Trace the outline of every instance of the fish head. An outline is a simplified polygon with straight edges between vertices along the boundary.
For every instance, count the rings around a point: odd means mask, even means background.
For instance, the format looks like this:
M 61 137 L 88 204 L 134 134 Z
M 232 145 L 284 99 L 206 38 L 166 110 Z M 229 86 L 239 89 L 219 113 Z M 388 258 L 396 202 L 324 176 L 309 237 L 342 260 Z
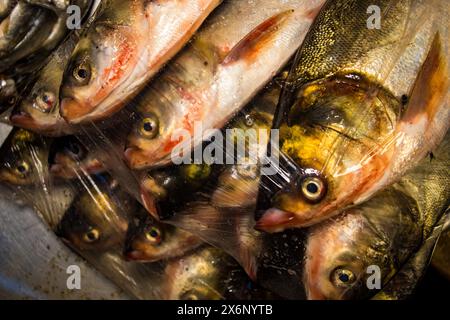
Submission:
M 289 177 L 284 185 L 269 196 L 269 207 L 258 221 L 257 228 L 271 232 L 278 232 L 290 227 L 301 227 L 310 226 L 325 219 L 357 201 L 362 194 L 373 186 L 382 176 L 389 163 L 390 154 L 382 149 L 393 140 L 396 120 L 401 108 L 399 101 L 381 88 L 358 75 L 344 75 L 316 81 L 304 86 L 299 92 L 285 122 L 279 128 L 279 149 L 296 168 L 293 172 L 288 173 Z
M 126 148 L 124 153 L 125 159 L 129 167 L 133 169 L 143 169 L 154 165 L 163 164 L 167 164 L 170 160 L 167 155 L 170 155 L 173 148 L 182 141 L 178 139 L 172 139 L 172 136 L 175 131 L 175 125 L 174 120 L 170 115 L 170 110 L 160 110 L 157 105 L 156 108 L 148 108 L 148 111 L 138 111 L 135 116 L 134 124 L 127 138 Z
M 99 173 L 103 168 L 102 164 L 95 156 L 94 152 L 88 151 L 86 147 L 76 138 L 72 136 L 68 136 L 57 140 L 54 144 L 53 153 L 51 160 L 50 172 L 55 176 L 63 178 L 72 178 L 76 176 L 76 172 L 79 170 L 89 173 Z
M 218 249 L 207 247 L 198 250 L 180 259 L 175 260 L 169 263 L 166 267 L 165 273 L 167 274 L 168 279 L 163 290 L 166 294 L 168 299 L 199 300 L 218 300 L 223 299 L 223 291 L 225 285 L 221 280 L 229 275 L 221 271 L 225 271 L 227 267 L 227 258 L 223 258 L 224 254 Z
M 69 244 L 77 250 L 84 251 L 100 250 L 104 251 L 123 243 L 128 226 L 128 219 L 123 209 L 111 195 L 105 192 L 93 189 L 89 192 L 84 192 L 79 195 L 65 214 L 59 224 L 57 234 Z
M 3 150 L 0 161 L 0 180 L 12 185 L 24 186 L 42 182 L 47 176 L 48 144 L 34 133 L 21 129 L 12 132 L 2 147 Z
M 165 227 L 150 217 L 146 216 L 144 219 L 140 220 L 138 225 L 134 228 L 129 230 L 125 245 L 124 255 L 128 260 L 145 261 L 158 261 L 168 252 L 164 252 L 164 242 L 168 240 Z
M 421 238 L 421 227 L 417 219 L 418 213 L 415 201 L 404 194 L 391 189 L 383 192 L 365 203 L 347 210 L 335 218 L 331 218 L 323 223 L 310 228 L 305 253 L 303 277 L 304 286 L 309 299 L 362 299 L 371 297 L 386 284 L 396 273 L 412 253 L 420 246 Z
M 91 26 L 86 33 L 80 40 L 76 47 L 65 71 L 62 84 L 60 97 L 61 103 L 60 114 L 68 123 L 79 123 L 85 121 L 87 116 L 97 110 L 106 111 L 100 107 L 103 103 L 108 104 L 107 108 L 112 108 L 117 104 L 124 103 L 120 97 L 110 97 L 111 92 L 124 78 L 126 74 L 131 73 L 139 62 L 133 53 L 136 40 L 130 29 L 126 26 L 114 25 L 101 21 Z M 109 97 L 112 101 L 105 102 Z
M 45 86 L 43 86 L 38 88 L 34 87 L 31 93 L 21 101 L 20 106 L 14 110 L 10 117 L 11 121 L 14 125 L 32 130 L 36 130 L 45 131 L 46 128 L 49 128 L 59 123 L 61 120 L 59 116 L 59 110 L 58 91 Z

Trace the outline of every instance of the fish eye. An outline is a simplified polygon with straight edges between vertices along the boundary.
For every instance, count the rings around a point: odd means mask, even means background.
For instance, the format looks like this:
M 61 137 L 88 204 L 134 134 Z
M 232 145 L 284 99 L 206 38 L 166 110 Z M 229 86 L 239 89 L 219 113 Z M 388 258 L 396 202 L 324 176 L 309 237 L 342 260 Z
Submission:
M 331 282 L 335 285 L 341 287 L 346 287 L 351 285 L 356 281 L 356 277 L 354 273 L 350 270 L 344 268 L 338 267 L 332 272 L 331 277 Z
M 74 66 L 72 73 L 73 77 L 79 85 L 83 85 L 87 84 L 90 80 L 91 74 L 91 69 L 89 64 L 85 62 L 83 62 Z
M 36 107 L 42 112 L 47 113 L 51 111 L 53 107 L 56 100 L 55 94 L 51 92 L 45 91 L 40 93 L 36 96 L 35 103 L 36 101 L 35 106 Z
M 139 133 L 143 136 L 147 138 L 154 138 L 158 134 L 159 126 L 157 119 L 153 116 L 150 116 L 143 119 L 142 120 L 139 127 Z
M 29 174 L 30 170 L 30 166 L 27 162 L 23 161 L 21 161 L 15 166 L 15 170 L 17 174 L 23 177 L 27 176 Z
M 160 229 L 154 226 L 146 233 L 146 238 L 152 243 L 157 244 L 161 243 L 162 239 L 162 234 Z
M 100 236 L 100 234 L 98 230 L 94 228 L 91 229 L 83 235 L 83 241 L 87 243 L 92 243 L 98 240 Z
M 301 190 L 302 194 L 308 201 L 315 202 L 321 201 L 324 197 L 326 193 L 326 186 L 323 180 L 319 177 L 313 176 L 312 176 L 304 178 L 301 182 Z
M 67 149 L 69 153 L 71 153 L 72 156 L 77 159 L 81 159 L 83 155 L 83 151 L 81 146 L 77 143 L 71 142 L 67 145 Z

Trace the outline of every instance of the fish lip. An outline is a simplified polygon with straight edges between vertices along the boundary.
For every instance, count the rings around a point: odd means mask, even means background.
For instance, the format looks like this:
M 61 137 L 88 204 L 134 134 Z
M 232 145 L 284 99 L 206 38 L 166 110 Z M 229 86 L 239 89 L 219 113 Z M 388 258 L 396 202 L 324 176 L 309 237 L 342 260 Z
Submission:
M 86 103 L 82 103 L 77 99 L 69 95 L 62 95 L 60 103 L 60 115 L 64 120 L 70 124 L 78 124 L 82 122 L 95 108 L 95 106 Z
M 133 146 L 131 147 L 126 147 L 126 148 L 123 154 L 128 167 L 131 169 L 136 170 L 144 169 L 146 166 L 146 161 L 143 159 L 146 159 L 145 155 L 142 149 Z
M 34 129 L 37 127 L 37 123 L 35 121 L 31 116 L 29 113 L 23 111 L 19 111 L 10 115 L 10 120 L 12 124 L 20 127 L 24 127 Z
M 146 261 L 145 255 L 139 250 L 133 249 L 129 248 L 131 249 L 126 249 L 123 253 L 123 255 L 126 261 Z
M 271 208 L 266 210 L 260 219 L 255 223 L 255 229 L 261 231 L 271 233 L 275 233 L 283 231 L 293 223 L 296 218 L 295 213 L 288 211 L 281 210 L 276 208 Z

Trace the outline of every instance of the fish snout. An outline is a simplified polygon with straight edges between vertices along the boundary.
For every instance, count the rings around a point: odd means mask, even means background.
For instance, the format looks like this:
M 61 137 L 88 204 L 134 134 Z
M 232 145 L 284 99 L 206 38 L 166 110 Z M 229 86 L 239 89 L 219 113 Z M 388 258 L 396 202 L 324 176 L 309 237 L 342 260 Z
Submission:
M 256 222 L 255 229 L 266 232 L 271 233 L 275 233 L 283 231 L 289 226 L 295 222 L 296 216 L 293 212 L 284 211 L 276 208 L 270 208 L 263 213 L 260 219 Z
M 60 110 L 60 114 L 68 123 L 75 124 L 82 122 L 84 117 L 90 113 L 94 108 L 94 106 L 82 103 L 76 99 L 71 97 L 62 97 L 61 100 Z

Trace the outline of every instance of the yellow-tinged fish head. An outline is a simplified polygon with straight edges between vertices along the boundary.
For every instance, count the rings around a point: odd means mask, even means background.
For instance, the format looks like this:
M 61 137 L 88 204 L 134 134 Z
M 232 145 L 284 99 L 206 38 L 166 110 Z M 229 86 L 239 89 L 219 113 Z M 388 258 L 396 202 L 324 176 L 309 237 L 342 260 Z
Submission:
M 281 231 L 287 228 L 309 226 L 323 220 L 347 206 L 352 204 L 352 196 L 362 193 L 371 186 L 372 181 L 381 177 L 388 163 L 389 154 L 383 152 L 383 148 L 392 140 L 397 117 L 401 109 L 400 102 L 380 87 L 359 75 L 347 74 L 316 81 L 304 86 L 299 92 L 287 120 L 280 128 L 280 150 L 297 166 L 298 170 L 284 187 L 271 196 L 271 207 L 265 212 L 257 223 L 257 228 L 271 232 Z
M 53 155 L 50 161 L 51 163 L 50 170 L 51 174 L 57 177 L 70 179 L 77 177 L 77 172 L 83 172 L 86 174 L 94 174 L 101 173 L 104 169 L 102 162 L 95 157 L 95 153 L 88 150 L 79 140 L 72 136 L 68 136 L 55 141 L 52 147 Z
M 80 123 L 92 112 L 107 99 L 114 88 L 124 79 L 124 75 L 129 74 L 135 68 L 139 58 L 135 56 L 136 39 L 130 28 L 105 22 L 92 24 L 87 33 L 82 37 L 77 45 L 66 69 L 61 88 L 61 116 L 70 123 Z M 112 113 L 114 106 L 108 106 Z M 102 110 L 107 112 L 110 110 Z
M 129 206 L 125 199 L 116 199 L 111 193 L 102 191 L 97 188 L 81 193 L 74 201 L 71 206 L 65 214 L 58 226 L 57 233 L 62 239 L 77 250 L 106 250 L 118 245 L 122 245 L 128 228 L 128 219 L 127 206 Z M 122 200 L 126 202 L 119 202 Z
M 147 168 L 154 165 L 161 164 L 166 164 L 170 162 L 170 155 L 173 149 L 185 139 L 191 137 L 179 136 L 175 136 L 174 133 L 176 129 L 171 114 L 176 111 L 168 108 L 162 110 L 157 103 L 147 102 L 145 109 L 138 111 L 135 116 L 134 124 L 127 138 L 126 149 L 124 153 L 125 158 L 129 167 L 133 169 L 140 169 Z M 179 128 L 184 128 L 184 124 L 178 124 Z M 194 130 L 191 127 L 189 133 Z
M 198 238 L 184 231 L 178 229 L 170 225 L 160 223 L 146 214 L 140 220 L 137 226 L 129 229 L 125 245 L 124 254 L 128 260 L 152 262 L 175 257 L 180 256 L 186 252 L 198 246 L 201 242 Z
M 0 160 L 0 180 L 9 184 L 21 186 L 30 185 L 44 181 L 47 177 L 48 153 L 48 145 L 46 141 L 33 133 L 22 129 L 13 131 L 3 145 Z
M 33 88 L 29 95 L 22 100 L 20 105 L 11 115 L 10 120 L 14 125 L 39 132 L 51 132 L 57 129 L 58 124 L 64 125 L 64 120 L 59 117 L 59 82 L 56 87 L 52 86 L 51 81 L 47 81 L 46 83 L 41 83 Z

